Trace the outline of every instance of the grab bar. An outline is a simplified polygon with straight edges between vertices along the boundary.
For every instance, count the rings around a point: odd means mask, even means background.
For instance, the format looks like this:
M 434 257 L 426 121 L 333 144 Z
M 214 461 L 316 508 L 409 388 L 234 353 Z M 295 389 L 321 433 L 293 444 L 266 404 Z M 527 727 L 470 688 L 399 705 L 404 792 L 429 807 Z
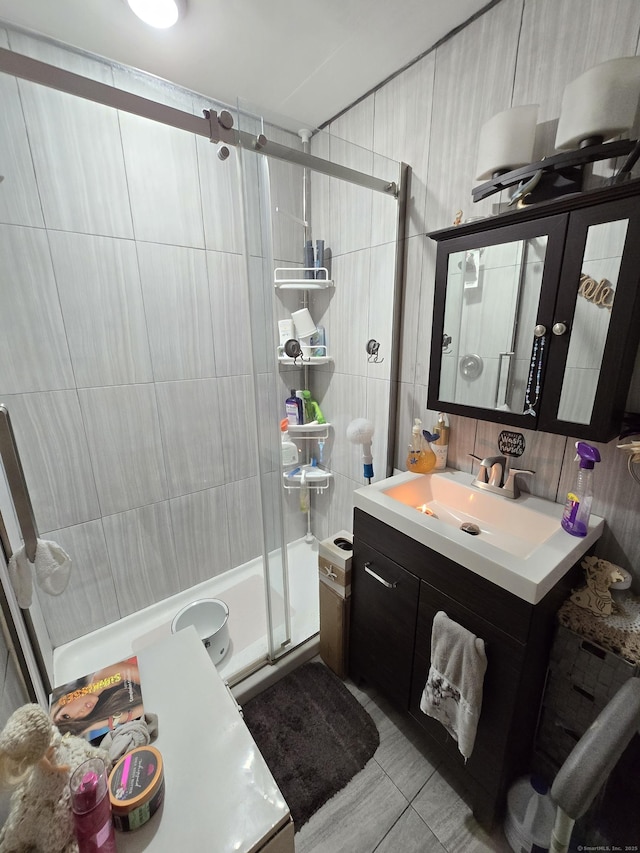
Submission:
M 32 506 L 8 411 L 4 405 L 0 404 L 0 458 L 3 464 L 9 489 L 24 542 L 26 555 L 31 563 L 35 561 L 38 533 Z

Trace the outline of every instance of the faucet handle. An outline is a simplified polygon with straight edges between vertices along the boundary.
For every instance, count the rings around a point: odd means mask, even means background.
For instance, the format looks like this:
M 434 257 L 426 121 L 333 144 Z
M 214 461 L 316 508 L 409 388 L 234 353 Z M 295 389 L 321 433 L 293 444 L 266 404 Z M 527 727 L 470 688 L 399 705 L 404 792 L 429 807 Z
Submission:
M 486 464 L 487 460 L 483 459 L 472 452 L 467 455 L 480 462 L 480 465 L 478 473 L 476 477 L 476 482 L 485 483 L 488 481 L 488 477 L 487 466 Z
M 517 475 L 534 475 L 536 471 L 523 469 L 515 469 L 511 468 L 507 480 L 503 488 L 505 492 L 512 493 L 514 499 L 520 496 L 520 492 L 517 479 Z

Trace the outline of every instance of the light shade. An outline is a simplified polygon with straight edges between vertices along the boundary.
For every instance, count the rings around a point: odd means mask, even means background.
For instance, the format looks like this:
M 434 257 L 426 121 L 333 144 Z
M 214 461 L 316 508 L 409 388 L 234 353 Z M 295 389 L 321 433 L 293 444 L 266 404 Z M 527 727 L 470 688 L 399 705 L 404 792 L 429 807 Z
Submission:
M 555 144 L 556 149 L 573 149 L 586 139 L 596 142 L 603 142 L 633 127 L 640 94 L 640 55 L 613 59 L 593 67 L 567 85 L 564 91 Z
M 487 180 L 497 173 L 511 170 L 532 162 L 538 108 L 537 104 L 515 107 L 496 114 L 483 125 L 480 131 L 476 172 L 476 180 Z
M 173 26 L 184 13 L 186 10 L 186 0 L 127 0 L 128 5 L 138 17 L 146 23 L 157 28 L 167 28 Z

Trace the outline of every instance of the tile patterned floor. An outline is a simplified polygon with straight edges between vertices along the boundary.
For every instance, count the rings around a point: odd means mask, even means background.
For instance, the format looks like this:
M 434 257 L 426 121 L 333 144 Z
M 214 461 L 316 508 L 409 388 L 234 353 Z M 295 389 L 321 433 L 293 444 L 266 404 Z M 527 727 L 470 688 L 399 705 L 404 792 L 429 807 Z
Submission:
M 510 853 L 510 848 L 500 827 L 490 835 L 475 821 L 469 807 L 454 787 L 455 783 L 442 768 L 410 721 L 406 719 L 372 688 L 360 689 L 348 680 L 346 685 L 372 716 L 380 732 L 380 744 L 374 756 L 365 767 L 346 787 L 327 803 L 300 829 L 295 838 L 296 853 L 427 853 Z

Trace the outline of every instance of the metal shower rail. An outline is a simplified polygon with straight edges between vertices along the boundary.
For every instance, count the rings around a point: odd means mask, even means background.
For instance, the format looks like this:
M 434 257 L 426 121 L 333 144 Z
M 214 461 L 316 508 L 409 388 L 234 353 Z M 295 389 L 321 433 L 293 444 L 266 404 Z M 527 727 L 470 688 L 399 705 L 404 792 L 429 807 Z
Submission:
M 287 146 L 270 141 L 262 133 L 257 136 L 244 131 L 233 129 L 233 118 L 224 110 L 220 115 L 214 110 L 205 110 L 202 118 L 74 73 L 4 48 L 0 48 L 0 71 L 42 85 L 202 136 L 214 143 L 223 142 L 228 145 L 256 151 L 262 154 L 309 168 L 326 175 L 344 180 L 394 197 L 398 196 L 398 183 L 381 179 Z

